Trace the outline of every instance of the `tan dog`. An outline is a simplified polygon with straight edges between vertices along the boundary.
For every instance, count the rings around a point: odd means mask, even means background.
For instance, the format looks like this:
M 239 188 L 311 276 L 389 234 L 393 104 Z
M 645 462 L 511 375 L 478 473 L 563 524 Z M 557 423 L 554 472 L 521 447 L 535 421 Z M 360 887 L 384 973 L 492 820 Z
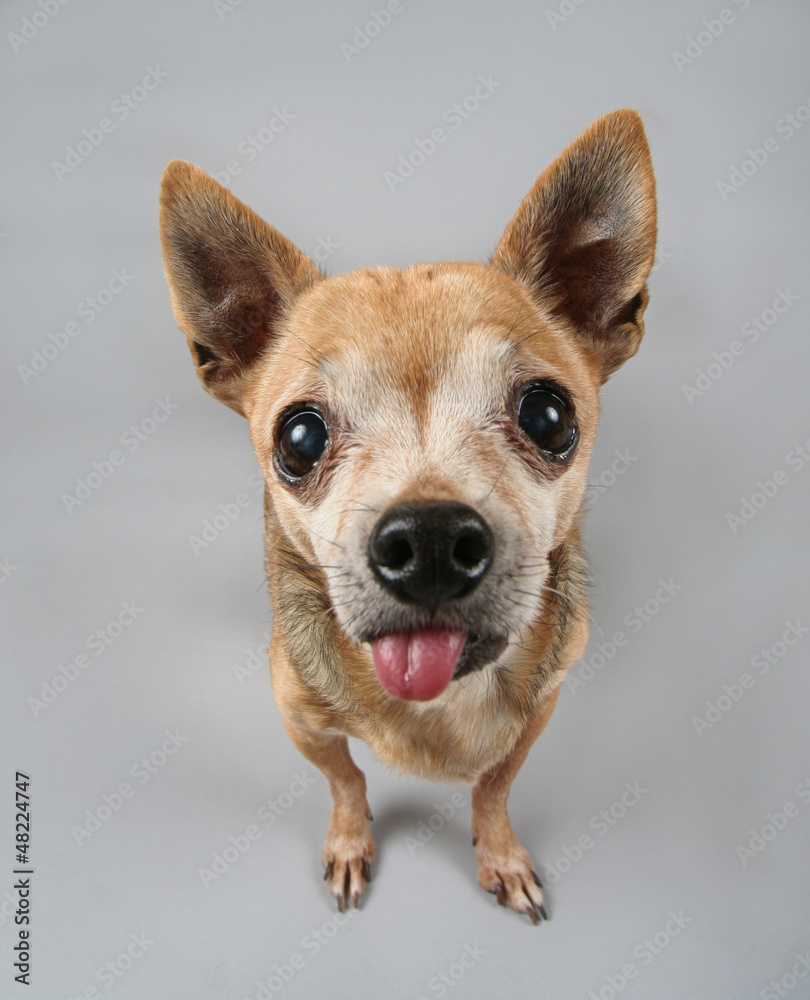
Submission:
M 510 784 L 551 714 L 564 676 L 583 654 L 589 632 L 578 518 L 597 424 L 600 386 L 639 346 L 656 238 L 655 188 L 648 147 L 639 115 L 625 109 L 597 120 L 541 175 L 509 224 L 489 264 L 447 263 L 361 270 L 327 279 L 310 259 L 197 167 L 178 160 L 167 165 L 161 191 L 161 238 L 174 310 L 206 390 L 247 418 L 255 451 L 265 475 L 266 563 L 275 615 L 270 655 L 274 693 L 293 743 L 328 777 L 335 805 L 323 853 L 324 874 L 341 909 L 364 891 L 376 853 L 364 776 L 351 759 L 346 736 L 363 738 L 390 767 L 434 779 L 474 784 L 472 825 L 480 885 L 535 922 L 545 914 L 540 884 L 506 814 Z

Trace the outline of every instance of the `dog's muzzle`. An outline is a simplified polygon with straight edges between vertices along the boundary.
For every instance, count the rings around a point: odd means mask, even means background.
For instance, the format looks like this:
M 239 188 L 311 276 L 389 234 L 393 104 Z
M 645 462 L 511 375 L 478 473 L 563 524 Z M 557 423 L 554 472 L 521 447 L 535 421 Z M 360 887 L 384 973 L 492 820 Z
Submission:
M 384 632 L 371 640 L 373 661 L 379 681 L 389 693 L 401 699 L 430 700 L 443 691 L 454 677 L 475 669 L 476 661 L 493 652 L 465 627 L 448 627 L 441 624 L 441 608 L 451 601 L 464 598 L 475 590 L 490 569 L 494 549 L 493 534 L 484 520 L 472 507 L 453 501 L 423 501 L 398 504 L 383 514 L 372 531 L 368 545 L 368 562 L 376 578 L 386 591 L 404 604 L 415 605 L 430 612 L 432 623 L 426 627 Z

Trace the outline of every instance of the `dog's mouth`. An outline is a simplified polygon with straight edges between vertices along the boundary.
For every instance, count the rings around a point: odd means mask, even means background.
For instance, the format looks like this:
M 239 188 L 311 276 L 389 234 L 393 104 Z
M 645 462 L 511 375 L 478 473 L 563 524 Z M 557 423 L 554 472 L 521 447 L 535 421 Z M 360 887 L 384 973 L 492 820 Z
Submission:
M 457 629 L 430 627 L 390 633 L 371 640 L 372 656 L 378 679 L 387 692 L 402 700 L 431 700 L 445 690 L 452 680 L 465 675 L 496 659 L 507 645 L 506 637 L 482 637 Z

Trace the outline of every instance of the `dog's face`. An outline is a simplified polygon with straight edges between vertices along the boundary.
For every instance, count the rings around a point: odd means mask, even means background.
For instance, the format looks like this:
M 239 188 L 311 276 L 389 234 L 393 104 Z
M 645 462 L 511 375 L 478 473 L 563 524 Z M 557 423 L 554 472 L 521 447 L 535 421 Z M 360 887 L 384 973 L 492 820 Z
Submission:
M 281 526 L 308 560 L 325 568 L 332 605 L 343 631 L 356 643 L 372 642 L 381 679 L 394 694 L 428 696 L 455 676 L 495 659 L 539 615 L 548 571 L 548 553 L 565 538 L 582 498 L 598 412 L 599 368 L 592 356 L 575 345 L 515 279 L 490 266 L 450 264 L 361 272 L 316 283 L 293 307 L 276 349 L 262 361 L 245 396 L 245 409 Z M 419 674 L 426 686 L 406 685 L 382 637 L 421 634 L 440 663 Z M 464 645 L 456 664 L 454 637 L 464 635 Z
M 655 241 L 654 189 L 644 131 L 633 112 L 618 112 L 597 122 L 541 176 L 507 229 L 490 264 L 434 264 L 360 271 L 331 278 L 201 171 L 182 163 L 170 164 L 164 181 L 162 231 L 167 269 L 176 312 L 206 388 L 246 417 L 280 527 L 307 563 L 322 568 L 336 620 L 355 644 L 369 643 L 379 682 L 398 698 L 431 699 L 455 678 L 496 660 L 542 616 L 550 553 L 566 539 L 581 503 L 598 419 L 598 390 L 605 378 L 638 348 Z

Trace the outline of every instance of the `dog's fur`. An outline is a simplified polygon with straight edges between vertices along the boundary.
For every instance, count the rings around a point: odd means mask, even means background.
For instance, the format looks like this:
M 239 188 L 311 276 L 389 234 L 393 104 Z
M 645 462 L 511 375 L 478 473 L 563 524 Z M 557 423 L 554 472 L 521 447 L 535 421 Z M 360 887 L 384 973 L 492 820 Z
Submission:
M 539 881 L 508 820 L 506 802 L 512 780 L 553 710 L 565 672 L 583 655 L 589 631 L 578 519 L 599 412 L 599 386 L 639 347 L 656 236 L 654 177 L 639 115 L 624 109 L 597 120 L 540 176 L 512 219 L 488 264 L 446 263 L 361 270 L 327 279 L 311 260 L 198 168 L 178 160 L 167 165 L 161 191 L 161 238 L 174 310 L 206 390 L 248 419 L 254 449 L 265 475 L 266 564 L 275 614 L 270 655 L 274 693 L 293 742 L 329 779 L 335 804 L 323 855 L 326 877 L 340 908 L 363 893 L 375 855 L 364 777 L 350 757 L 346 736 L 364 739 L 390 767 L 430 778 L 474 784 L 472 825 L 480 883 L 504 904 L 536 920 L 545 914 Z M 367 555 L 370 535 L 381 514 L 406 501 L 455 501 L 485 517 L 496 541 L 491 569 L 474 592 L 432 608 L 396 600 L 373 577 Z M 428 701 L 401 700 L 382 688 L 367 643 L 387 633 L 435 626 L 468 630 L 477 648 L 442 693 Z M 579 437 L 572 458 L 557 462 L 537 449 L 516 422 L 521 387 L 540 378 L 562 388 L 575 414 Z M 294 484 L 280 475 L 275 458 L 280 426 L 293 405 L 305 403 L 325 416 L 329 442 L 313 471 Z

